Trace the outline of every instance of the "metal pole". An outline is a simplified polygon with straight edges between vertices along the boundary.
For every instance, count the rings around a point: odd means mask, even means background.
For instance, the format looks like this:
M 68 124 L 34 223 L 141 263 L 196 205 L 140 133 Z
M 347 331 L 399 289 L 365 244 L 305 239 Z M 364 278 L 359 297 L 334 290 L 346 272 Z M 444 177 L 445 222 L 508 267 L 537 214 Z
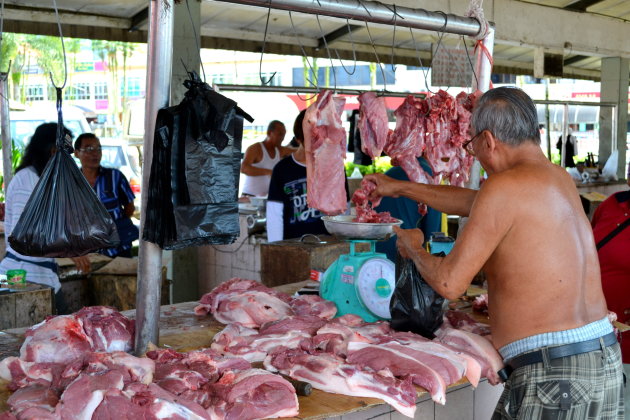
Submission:
M 158 109 L 169 105 L 173 36 L 173 5 L 169 5 L 167 0 L 151 0 L 149 10 L 148 56 L 147 69 L 147 78 L 145 112 L 145 125 L 142 184 L 146 190 L 149 185 L 149 181 L 154 139 L 155 119 Z M 143 354 L 146 350 L 149 343 L 158 344 L 159 334 L 160 295 L 162 276 L 161 272 L 162 264 L 162 250 L 154 244 L 140 240 L 138 279 L 136 302 L 136 326 L 135 349 L 136 354 Z M 147 213 L 147 194 L 142 194 L 141 231 L 144 225 L 144 218 Z
M 483 92 L 487 91 L 490 86 L 491 80 L 492 64 L 490 60 L 493 54 L 494 38 L 495 31 L 493 26 L 490 26 L 488 33 L 482 42 L 482 45 L 477 48 L 475 71 L 477 77 L 473 82 L 473 90 L 479 90 Z M 475 159 L 471 168 L 469 181 L 466 186 L 472 189 L 478 189 L 480 185 L 481 166 L 478 160 Z
M 358 20 L 366 22 L 443 32 L 461 35 L 476 36 L 481 32 L 481 26 L 476 19 L 443 13 L 431 12 L 421 9 L 389 5 L 380 2 L 351 0 L 218 0 L 230 3 L 241 4 L 304 13 L 308 14 Z
M 2 144 L 2 152 L 3 174 L 5 197 L 10 182 L 12 178 L 12 147 L 10 123 L 10 106 L 8 96 L 9 92 L 8 85 L 8 73 L 0 73 L 0 112 L 1 122 Z
M 552 162 L 551 151 L 551 135 L 550 112 L 549 105 L 548 102 L 545 106 L 545 117 L 546 135 L 547 155 L 548 159 Z M 545 77 L 545 100 L 549 100 L 549 79 Z
M 224 92 L 230 91 L 249 92 L 263 92 L 305 94 L 316 94 L 323 90 L 314 87 L 296 86 L 280 86 L 258 85 L 244 85 L 222 84 L 215 84 L 214 86 L 217 91 Z M 426 94 L 420 93 L 385 91 L 379 91 L 379 95 L 387 97 L 401 97 L 405 98 L 410 95 L 412 95 L 418 98 L 423 98 Z M 330 88 L 334 93 L 344 95 L 358 95 L 369 90 Z

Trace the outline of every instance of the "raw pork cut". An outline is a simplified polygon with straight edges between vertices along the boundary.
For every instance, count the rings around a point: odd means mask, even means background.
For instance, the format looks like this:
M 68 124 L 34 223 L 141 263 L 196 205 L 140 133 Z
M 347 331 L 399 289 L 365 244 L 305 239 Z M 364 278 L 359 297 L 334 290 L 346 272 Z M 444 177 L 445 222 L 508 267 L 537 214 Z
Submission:
M 383 97 L 379 97 L 373 92 L 364 92 L 357 97 L 360 104 L 360 111 L 358 125 L 361 137 L 361 150 L 373 159 L 380 156 L 387 141 L 388 134 L 389 134 L 387 109 Z
M 379 398 L 390 404 L 394 408 L 404 415 L 413 418 L 416 408 L 415 402 L 417 394 L 410 378 L 401 380 L 372 371 L 363 370 L 356 366 L 345 363 L 343 359 L 329 353 L 309 354 L 299 350 L 288 350 L 275 353 L 267 357 L 264 363 L 267 370 L 277 370 L 291 378 L 308 382 L 315 388 L 328 392 L 352 396 Z
M 134 330 L 134 322 L 113 309 L 101 306 L 84 308 L 73 315 L 51 317 L 29 329 L 25 334 L 26 338 L 20 350 L 20 359 L 29 362 L 69 363 L 81 358 L 83 354 L 93 351 L 128 351 L 133 348 Z
M 389 212 L 377 212 L 373 210 L 372 205 L 377 206 L 380 202 L 380 198 L 370 205 L 369 196 L 374 190 L 376 186 L 373 182 L 363 179 L 359 188 L 353 193 L 352 200 L 356 208 L 356 216 L 353 220 L 353 222 L 364 223 L 393 223 L 398 220 L 392 217 Z
M 495 385 L 500 382 L 497 372 L 503 368 L 503 360 L 490 341 L 482 336 L 465 331 L 449 328 L 441 327 L 436 332 L 436 340 L 447 345 L 454 350 L 463 352 L 468 354 L 475 358 L 481 366 L 481 373 L 483 377 L 486 377 L 491 384 Z
M 433 400 L 438 403 L 444 405 L 446 396 L 445 397 L 446 384 L 443 377 L 428 364 L 424 360 L 415 358 L 413 354 L 407 354 L 396 347 L 396 343 L 389 343 L 381 345 L 374 345 L 366 343 L 351 342 L 348 347 L 348 355 L 347 362 L 363 368 L 367 367 L 372 369 L 376 372 L 390 371 L 395 376 L 401 378 L 406 377 L 410 377 L 414 384 L 418 385 L 426 389 L 430 393 Z
M 306 294 L 292 298 L 289 304 L 296 316 L 315 316 L 326 319 L 332 319 L 337 312 L 337 308 L 334 302 L 328 301 L 316 295 L 310 295 Z
M 92 350 L 92 340 L 85 332 L 81 321 L 71 315 L 59 316 L 50 318 L 30 328 L 25 334 L 26 338 L 20 349 L 20 358 L 25 361 L 32 362 L 69 363 L 76 359 L 81 357 L 83 354 Z
M 99 351 L 108 352 L 119 351 L 128 352 L 132 350 L 135 331 L 135 323 L 114 309 L 103 306 L 95 306 L 91 307 L 85 307 L 72 315 L 82 322 L 84 331 L 92 340 L 92 351 Z
M 94 412 L 103 400 L 105 393 L 110 389 L 115 388 L 121 390 L 124 385 L 122 376 L 119 372 L 111 371 L 91 375 L 85 374 L 79 375 L 65 390 L 62 394 L 56 409 L 56 414 L 63 420 L 78 420 L 91 419 Z
M 444 322 L 446 327 L 450 326 L 456 329 L 466 331 L 483 336 L 489 336 L 491 332 L 490 328 L 486 325 L 476 321 L 469 315 L 461 311 L 449 310 L 444 313 Z
M 312 346 L 310 333 L 306 331 L 296 330 L 273 334 L 263 333 L 265 334 L 258 333 L 254 330 L 250 331 L 245 331 L 241 328 L 237 327 L 241 333 L 245 332 L 245 335 L 236 335 L 234 332 L 234 324 L 230 324 L 213 338 L 214 342 L 210 348 L 228 357 L 240 357 L 250 362 L 259 362 L 264 360 L 267 354 L 279 347 L 290 348 L 300 348 L 308 351 Z
M 55 412 L 55 407 L 58 401 L 58 394 L 46 386 L 39 384 L 35 384 L 15 391 L 7 400 L 7 404 L 11 409 L 9 413 L 19 419 L 56 420 L 60 419 Z
M 334 97 L 332 91 L 324 90 L 318 96 L 317 101 L 307 108 L 304 119 L 303 126 L 307 168 L 307 202 L 309 207 L 317 209 L 328 215 L 339 215 L 347 210 L 347 195 L 345 187 L 345 176 L 344 161 L 346 154 L 346 133 L 340 118 L 345 102 L 345 97 Z
M 231 372 L 227 373 L 217 382 L 206 387 L 209 394 L 207 410 L 213 417 L 227 420 L 248 420 L 255 419 L 298 416 L 299 408 L 297 396 L 293 387 L 289 382 L 280 376 L 261 369 L 250 369 L 235 373 Z

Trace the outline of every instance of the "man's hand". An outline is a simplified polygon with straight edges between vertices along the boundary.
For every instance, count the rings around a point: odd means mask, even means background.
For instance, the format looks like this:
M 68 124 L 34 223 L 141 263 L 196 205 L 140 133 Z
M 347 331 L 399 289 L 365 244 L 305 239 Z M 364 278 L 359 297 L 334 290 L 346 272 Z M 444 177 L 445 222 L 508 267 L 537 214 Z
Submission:
M 397 245 L 398 251 L 402 257 L 409 259 L 413 259 L 413 257 L 419 253 L 424 242 L 424 235 L 420 229 L 402 229 L 394 225 L 393 229 L 397 236 Z
M 82 273 L 86 274 L 90 272 L 91 264 L 88 256 L 82 256 L 80 257 L 73 257 L 71 258 L 77 267 Z
M 363 177 L 364 181 L 373 183 L 376 187 L 370 194 L 368 197 L 369 200 L 373 202 L 379 201 L 381 197 L 393 197 L 395 198 L 399 196 L 398 190 L 397 188 L 401 181 L 396 180 L 383 174 L 370 174 Z

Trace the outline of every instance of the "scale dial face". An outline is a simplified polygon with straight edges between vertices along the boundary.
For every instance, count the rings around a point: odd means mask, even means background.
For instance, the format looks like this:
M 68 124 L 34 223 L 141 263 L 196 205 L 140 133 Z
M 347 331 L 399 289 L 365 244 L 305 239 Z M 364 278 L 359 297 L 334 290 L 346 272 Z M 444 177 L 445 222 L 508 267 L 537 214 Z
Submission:
M 390 300 L 395 287 L 395 265 L 391 261 L 381 258 L 373 258 L 366 261 L 359 270 L 355 283 L 357 293 L 364 306 L 371 312 L 380 318 L 389 319 L 391 318 L 389 307 Z

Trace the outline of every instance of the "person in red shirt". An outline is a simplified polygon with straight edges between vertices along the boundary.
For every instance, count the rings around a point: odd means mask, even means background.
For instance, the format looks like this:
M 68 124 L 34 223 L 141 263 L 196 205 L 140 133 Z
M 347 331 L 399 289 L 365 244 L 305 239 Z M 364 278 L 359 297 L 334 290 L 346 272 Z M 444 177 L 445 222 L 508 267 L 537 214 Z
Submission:
M 616 313 L 618 321 L 626 324 L 630 323 L 630 223 L 630 190 L 618 192 L 609 197 L 597 207 L 592 220 L 592 224 L 595 241 L 597 245 L 601 272 L 602 287 L 609 310 Z M 622 334 L 621 346 L 623 363 L 626 376 L 630 378 L 630 330 Z M 627 226 L 604 244 L 603 240 L 612 232 L 625 222 Z M 630 392 L 626 387 L 625 398 L 626 408 L 630 403 Z M 627 176 L 628 183 L 630 187 L 630 167 Z

